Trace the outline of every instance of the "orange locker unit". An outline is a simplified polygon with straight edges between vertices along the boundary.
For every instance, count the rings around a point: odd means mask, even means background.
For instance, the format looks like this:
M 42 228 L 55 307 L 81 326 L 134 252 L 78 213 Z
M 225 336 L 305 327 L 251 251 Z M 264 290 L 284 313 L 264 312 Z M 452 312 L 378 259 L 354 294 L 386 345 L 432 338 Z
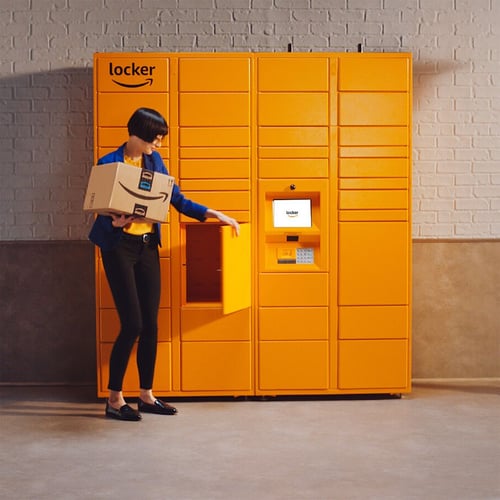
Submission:
M 94 57 L 95 159 L 126 141 L 126 120 L 138 106 L 154 107 L 166 117 L 170 130 L 161 152 L 169 171 L 189 198 L 232 215 L 241 223 L 241 234 L 237 239 L 229 228 L 213 222 L 199 223 L 172 210 L 162 229 L 163 245 L 161 251 L 162 285 L 158 358 L 154 386 L 155 394 L 166 396 L 240 396 L 300 394 L 402 393 L 411 391 L 410 313 L 411 245 L 410 210 L 412 61 L 410 54 L 365 54 L 233 53 L 229 54 L 103 53 Z M 109 352 L 120 325 L 96 250 L 96 292 L 98 396 L 106 396 Z M 138 395 L 136 368 L 132 357 L 125 382 L 129 395 Z

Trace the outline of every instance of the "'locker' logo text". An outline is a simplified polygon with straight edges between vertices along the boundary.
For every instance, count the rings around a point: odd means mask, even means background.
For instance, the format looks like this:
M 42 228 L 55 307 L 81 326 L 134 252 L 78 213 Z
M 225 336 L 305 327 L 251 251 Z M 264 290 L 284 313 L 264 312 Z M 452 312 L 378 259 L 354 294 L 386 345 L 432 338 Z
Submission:
M 146 79 L 141 82 L 135 83 L 128 83 L 111 78 L 113 82 L 120 86 L 128 88 L 136 88 L 148 85 L 152 85 L 153 81 L 153 73 L 156 68 L 155 66 L 145 65 L 138 65 L 134 62 L 128 65 L 120 66 L 122 65 L 114 65 L 112 61 L 109 64 L 109 72 L 110 76 L 131 77 L 151 77 Z

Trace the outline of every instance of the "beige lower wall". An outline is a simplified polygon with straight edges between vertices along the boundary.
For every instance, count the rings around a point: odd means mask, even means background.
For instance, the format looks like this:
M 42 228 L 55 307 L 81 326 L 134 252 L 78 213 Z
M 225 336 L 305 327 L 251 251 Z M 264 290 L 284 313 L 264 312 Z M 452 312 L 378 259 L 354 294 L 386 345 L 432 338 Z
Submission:
M 0 384 L 52 384 L 96 384 L 95 357 L 94 260 L 93 246 L 87 241 L 55 242 L 5 242 L 0 244 L 0 322 Z M 447 242 L 426 240 L 413 243 L 413 378 L 467 378 L 500 377 L 499 349 L 500 341 L 500 241 Z
M 413 378 L 457 378 L 500 377 L 500 240 L 490 241 L 426 241 L 414 241 L 413 251 Z

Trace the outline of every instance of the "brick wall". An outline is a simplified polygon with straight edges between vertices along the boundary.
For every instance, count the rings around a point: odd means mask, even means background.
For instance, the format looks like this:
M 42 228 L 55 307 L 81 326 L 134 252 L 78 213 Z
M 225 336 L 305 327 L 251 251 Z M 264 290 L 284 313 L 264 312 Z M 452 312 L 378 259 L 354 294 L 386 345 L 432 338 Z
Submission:
M 366 51 L 402 51 L 414 54 L 414 227 L 414 238 L 447 238 L 500 239 L 500 0 L 3 0 L 0 4 L 2 57 L 0 61 L 0 240 L 85 240 L 91 220 L 80 211 L 92 155 L 92 53 L 108 51 L 218 51 L 286 51 L 290 42 L 295 51 L 356 51 L 360 42 Z

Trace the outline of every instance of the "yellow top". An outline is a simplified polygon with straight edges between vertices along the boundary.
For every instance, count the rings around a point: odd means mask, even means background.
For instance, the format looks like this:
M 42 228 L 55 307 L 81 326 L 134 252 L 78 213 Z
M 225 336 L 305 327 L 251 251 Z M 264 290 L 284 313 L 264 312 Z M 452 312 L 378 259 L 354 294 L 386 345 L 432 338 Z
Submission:
M 153 232 L 153 224 L 149 222 L 134 222 L 127 225 L 123 228 L 124 232 L 134 235 L 140 235 Z M 142 158 L 135 160 L 126 155 L 125 154 L 124 159 L 125 163 L 142 169 Z

